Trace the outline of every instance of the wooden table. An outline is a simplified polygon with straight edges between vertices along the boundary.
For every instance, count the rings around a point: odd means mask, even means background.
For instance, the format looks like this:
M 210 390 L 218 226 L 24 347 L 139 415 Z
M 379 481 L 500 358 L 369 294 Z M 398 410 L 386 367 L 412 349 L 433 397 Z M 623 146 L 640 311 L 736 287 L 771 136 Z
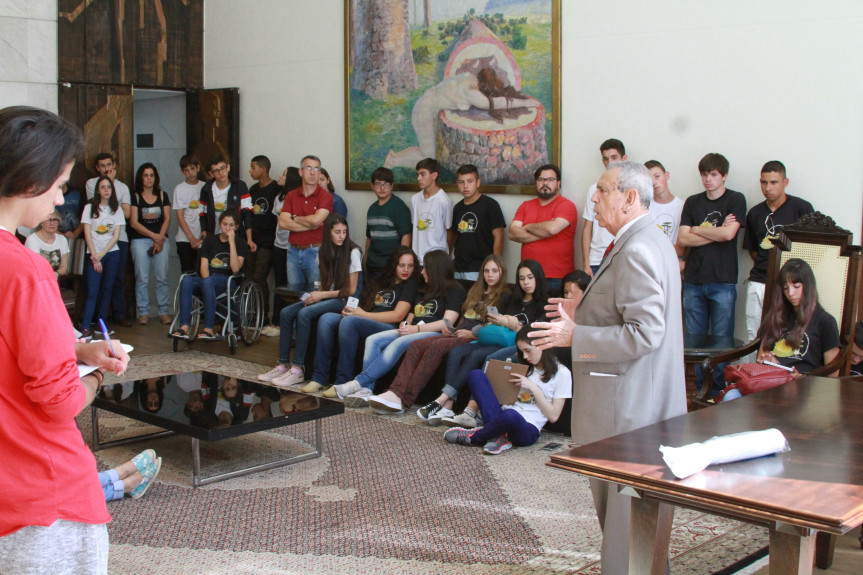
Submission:
M 863 376 L 842 379 L 805 377 L 785 385 L 573 449 L 567 454 L 553 455 L 549 465 L 627 486 L 633 495 L 630 561 L 630 573 L 665 573 L 668 539 L 657 535 L 654 527 L 670 519 L 669 506 L 680 506 L 766 526 L 770 531 L 770 573 L 812 573 L 816 531 L 841 535 L 863 523 Z M 661 458 L 659 444 L 676 447 L 721 435 L 777 427 L 789 441 L 791 452 L 713 467 L 682 480 L 675 479 Z

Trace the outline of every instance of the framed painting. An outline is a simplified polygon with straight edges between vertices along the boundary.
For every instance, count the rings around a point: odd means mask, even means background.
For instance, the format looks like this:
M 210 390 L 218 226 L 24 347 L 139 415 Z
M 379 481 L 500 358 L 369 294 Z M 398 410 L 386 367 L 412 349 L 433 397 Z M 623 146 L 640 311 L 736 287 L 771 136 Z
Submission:
M 436 158 L 441 167 L 437 182 L 449 191 L 455 191 L 455 173 L 460 165 L 472 164 L 478 167 L 484 192 L 535 194 L 533 172 L 539 165 L 560 162 L 560 0 L 345 0 L 346 188 L 368 190 L 371 172 L 381 166 L 393 169 L 396 190 L 416 190 L 416 162 L 427 157 Z

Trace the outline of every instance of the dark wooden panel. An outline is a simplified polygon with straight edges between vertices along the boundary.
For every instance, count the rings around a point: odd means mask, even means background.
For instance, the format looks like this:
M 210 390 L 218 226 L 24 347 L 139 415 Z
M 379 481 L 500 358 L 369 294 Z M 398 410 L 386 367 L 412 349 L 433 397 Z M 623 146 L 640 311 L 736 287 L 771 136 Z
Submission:
M 134 161 L 133 134 L 133 99 L 130 86 L 102 86 L 73 84 L 69 86 L 60 86 L 58 93 L 59 111 L 60 115 L 78 125 L 84 133 L 86 145 L 84 169 L 88 177 L 95 175 L 94 163 L 96 155 L 101 152 L 111 152 L 118 161 L 118 179 L 131 187 L 133 178 Z
M 59 76 L 61 81 L 82 83 L 135 85 L 160 88 L 200 88 L 203 83 L 203 0 L 149 0 L 142 2 L 131 0 L 59 0 L 58 44 L 59 48 Z
M 206 168 L 208 160 L 217 154 L 223 154 L 230 160 L 232 177 L 239 177 L 240 163 L 239 134 L 239 91 L 236 87 L 216 90 L 192 90 L 187 93 L 187 151 L 195 154 Z

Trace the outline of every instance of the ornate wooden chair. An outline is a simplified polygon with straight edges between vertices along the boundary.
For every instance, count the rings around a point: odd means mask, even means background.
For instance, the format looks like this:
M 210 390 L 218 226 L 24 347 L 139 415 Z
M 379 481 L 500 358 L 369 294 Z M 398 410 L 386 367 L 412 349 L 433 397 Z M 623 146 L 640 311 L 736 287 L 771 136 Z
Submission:
M 840 375 L 849 375 L 850 353 L 857 308 L 857 297 L 861 260 L 861 247 L 852 245 L 852 233 L 836 226 L 832 218 L 817 212 L 803 217 L 797 223 L 783 228 L 778 238 L 772 240 L 774 245 L 769 258 L 763 317 L 772 312 L 768 295 L 778 278 L 781 267 L 789 258 L 800 258 L 807 262 L 813 270 L 821 306 L 836 319 L 839 328 L 841 347 L 838 356 L 827 365 L 812 371 L 811 375 L 828 375 L 838 370 Z M 733 362 L 758 350 L 761 342 L 759 337 L 741 347 L 705 361 L 704 369 L 711 372 L 720 363 Z M 711 390 L 707 389 L 701 396 L 709 399 Z

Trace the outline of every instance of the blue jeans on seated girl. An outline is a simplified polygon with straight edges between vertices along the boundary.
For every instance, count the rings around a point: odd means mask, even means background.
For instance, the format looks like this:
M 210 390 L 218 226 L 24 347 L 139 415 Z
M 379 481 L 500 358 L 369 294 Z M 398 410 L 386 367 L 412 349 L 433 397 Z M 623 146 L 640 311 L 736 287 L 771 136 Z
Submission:
M 302 301 L 283 308 L 280 315 L 279 363 L 286 365 L 291 364 L 290 357 L 291 343 L 294 337 L 294 327 L 296 323 L 296 344 L 294 354 L 293 364 L 300 366 L 304 365 L 312 323 L 324 314 L 332 312 L 339 312 L 345 307 L 345 299 L 339 298 L 331 298 L 306 306 Z
M 441 392 L 455 400 L 459 393 L 468 382 L 469 375 L 472 370 L 481 368 L 485 362 L 488 355 L 500 349 L 498 345 L 484 345 L 477 342 L 473 342 L 453 348 L 447 355 L 445 377 L 445 384 Z
M 111 501 L 121 499 L 124 497 L 124 488 L 122 480 L 119 479 L 119 476 L 115 469 L 110 469 L 110 470 L 98 473 L 98 477 L 103 490 L 106 501 Z
M 184 276 L 180 285 L 179 305 L 180 325 L 189 325 L 191 320 L 191 311 L 193 295 L 196 292 L 200 294 L 203 305 L 204 319 L 204 328 L 212 330 L 215 323 L 216 303 L 217 297 L 226 291 L 229 276 L 222 274 L 213 274 L 205 279 L 199 276 Z
M 500 405 L 488 379 L 484 372 L 480 370 L 473 370 L 469 376 L 469 384 L 473 398 L 479 405 L 483 420 L 485 425 L 471 436 L 471 443 L 475 445 L 482 445 L 504 434 L 508 434 L 510 441 L 517 446 L 528 446 L 533 444 L 538 440 L 540 432 L 534 425 L 526 421 L 520 413 L 514 409 L 503 409 Z
M 391 329 L 370 336 L 366 339 L 363 363 L 363 371 L 355 378 L 362 387 L 373 390 L 377 379 L 389 372 L 407 350 L 413 341 L 430 337 L 441 336 L 440 332 L 421 332 L 400 336 L 398 329 Z
M 108 311 L 111 300 L 111 295 L 116 276 L 118 272 L 119 250 L 107 252 L 101 261 L 102 272 L 96 272 L 91 260 L 88 256 L 85 262 L 85 274 L 88 291 L 81 324 L 82 329 L 89 329 L 94 317 L 98 302 L 98 317 L 106 321 L 108 320 Z
M 392 330 L 392 325 L 364 317 L 352 316 L 345 317 L 338 313 L 326 313 L 318 319 L 317 341 L 315 353 L 315 367 L 312 380 L 323 385 L 329 383 L 332 363 L 334 355 L 338 355 L 335 380 L 331 383 L 342 384 L 353 379 L 355 374 L 354 369 L 359 343 L 374 334 L 386 331 Z

